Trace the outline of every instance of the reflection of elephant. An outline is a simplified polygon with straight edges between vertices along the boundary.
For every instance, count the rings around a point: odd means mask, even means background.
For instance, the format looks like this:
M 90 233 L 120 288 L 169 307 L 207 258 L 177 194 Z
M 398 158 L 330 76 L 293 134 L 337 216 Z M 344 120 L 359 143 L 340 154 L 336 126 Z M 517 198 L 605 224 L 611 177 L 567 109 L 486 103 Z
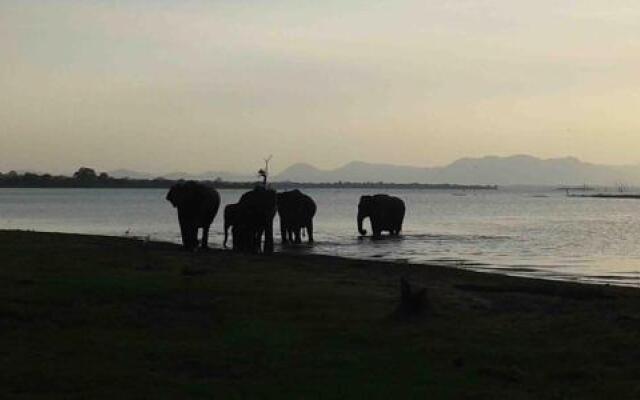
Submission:
M 225 249 L 227 247 L 228 233 L 228 229 L 236 225 L 239 217 L 238 212 L 239 208 L 239 204 L 235 203 L 233 204 L 229 204 L 225 206 L 224 213 L 224 240 L 223 245 Z
M 382 231 L 387 231 L 392 235 L 398 235 L 402 229 L 402 225 L 405 213 L 405 203 L 399 198 L 383 194 L 378 194 L 371 196 L 361 196 L 358 206 L 358 213 L 357 218 L 358 232 L 362 235 L 366 235 L 366 231 L 362 226 L 363 219 L 369 217 L 374 238 L 379 238 Z
M 273 219 L 275 215 L 277 206 L 277 197 L 275 191 L 259 186 L 252 190 L 243 194 L 235 209 L 234 213 L 236 218 L 232 230 L 234 250 L 268 254 L 273 253 Z M 264 234 L 264 247 L 262 240 Z
M 197 233 L 199 228 L 203 229 L 201 245 L 203 249 L 208 247 L 208 237 L 209 229 L 217 213 L 220 203 L 220 197 L 218 193 L 215 189 L 193 181 L 187 181 L 178 183 L 172 186 L 169 191 L 166 198 L 178 211 L 178 216 L 184 249 L 195 249 L 198 245 Z
M 306 227 L 309 243 L 313 243 L 313 218 L 316 212 L 316 204 L 312 198 L 296 189 L 290 191 L 279 193 L 277 197 L 278 205 L 278 212 L 280 219 L 280 224 L 282 243 L 293 242 L 297 244 L 301 243 L 301 230 Z

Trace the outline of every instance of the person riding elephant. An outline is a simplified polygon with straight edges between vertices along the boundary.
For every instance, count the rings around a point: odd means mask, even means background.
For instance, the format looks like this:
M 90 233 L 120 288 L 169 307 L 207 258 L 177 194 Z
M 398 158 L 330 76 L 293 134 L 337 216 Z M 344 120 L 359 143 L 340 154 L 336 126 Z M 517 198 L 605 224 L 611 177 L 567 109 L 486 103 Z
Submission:
M 239 215 L 238 217 L 239 203 L 232 203 L 234 204 L 229 204 L 225 206 L 224 213 L 223 218 L 224 216 L 224 236 L 223 247 L 227 249 L 228 233 L 229 228 L 233 227 L 236 225 Z
M 195 249 L 198 245 L 198 229 L 202 228 L 201 248 L 208 248 L 208 237 L 210 227 L 218 211 L 220 204 L 220 196 L 216 189 L 194 181 L 178 182 L 172 186 L 165 198 L 177 209 L 179 222 L 183 245 L 185 249 L 190 250 Z
M 306 229 L 309 243 L 313 243 L 313 218 L 316 212 L 316 204 L 312 198 L 296 189 L 294 190 L 278 193 L 277 198 L 282 244 L 291 243 L 301 244 L 301 233 L 302 229 Z
M 375 238 L 380 238 L 382 231 L 388 231 L 392 236 L 396 236 L 401 232 L 405 211 L 405 204 L 400 198 L 383 194 L 377 194 L 372 196 L 368 195 L 361 196 L 358 206 L 357 224 L 358 232 L 362 235 L 366 235 L 366 231 L 362 226 L 363 220 L 368 217 L 370 220 L 373 236 Z
M 252 190 L 243 194 L 240 199 L 235 212 L 237 217 L 232 229 L 233 243 L 233 249 L 237 251 L 244 251 L 256 253 L 271 254 L 274 246 L 273 239 L 273 221 L 277 207 L 277 196 L 275 191 L 261 186 L 258 186 Z

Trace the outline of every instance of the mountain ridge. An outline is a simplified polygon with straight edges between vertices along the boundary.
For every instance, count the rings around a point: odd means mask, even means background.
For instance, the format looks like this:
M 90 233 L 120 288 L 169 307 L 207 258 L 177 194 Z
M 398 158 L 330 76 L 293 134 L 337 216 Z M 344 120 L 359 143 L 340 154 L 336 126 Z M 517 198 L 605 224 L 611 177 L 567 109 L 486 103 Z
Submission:
M 617 185 L 622 183 L 636 185 L 640 185 L 640 165 L 623 165 L 619 166 L 596 164 L 582 161 L 575 157 L 569 156 L 546 159 L 524 154 L 518 154 L 510 156 L 501 156 L 467 157 L 456 160 L 448 165 L 437 167 L 423 167 L 370 163 L 359 161 L 353 161 L 335 169 L 321 170 L 314 167 L 314 174 L 304 181 L 304 175 L 297 171 L 295 164 L 284 170 L 273 178 L 274 181 L 334 182 L 339 181 L 363 182 L 426 183 L 521 185 L 581 185 L 585 183 L 595 185 Z
M 446 183 L 468 185 L 474 184 L 495 185 L 610 185 L 640 185 L 640 164 L 630 165 L 608 165 L 585 162 L 571 156 L 552 158 L 541 158 L 525 154 L 517 154 L 508 156 L 463 157 L 445 166 L 431 167 L 423 167 L 382 163 L 373 163 L 355 160 L 333 169 L 322 169 L 305 162 L 294 163 L 280 172 L 272 175 L 271 180 L 275 182 L 304 182 L 308 183 L 349 182 L 425 183 L 432 184 L 442 184 Z M 218 178 L 227 181 L 259 181 L 258 175 L 236 173 L 221 171 L 208 171 L 201 173 L 174 172 L 159 175 L 122 169 L 109 172 L 110 176 L 150 179 L 158 176 L 170 179 L 214 180 Z

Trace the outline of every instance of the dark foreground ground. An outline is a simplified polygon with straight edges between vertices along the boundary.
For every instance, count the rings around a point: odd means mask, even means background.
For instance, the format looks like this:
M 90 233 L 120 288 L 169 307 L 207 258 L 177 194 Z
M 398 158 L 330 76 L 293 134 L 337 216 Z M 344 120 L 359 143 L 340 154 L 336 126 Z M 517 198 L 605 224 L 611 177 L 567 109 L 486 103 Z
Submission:
M 435 267 L 390 264 L 314 256 L 244 256 L 220 251 L 192 254 L 181 252 L 176 246 L 116 238 L 6 231 L 0 231 L 0 398 L 121 399 L 208 398 L 324 398 L 389 399 L 393 398 L 464 399 L 640 399 L 640 290 L 579 285 L 513 278 Z M 428 288 L 432 309 L 423 317 L 408 322 L 392 316 L 399 299 L 399 277 Z

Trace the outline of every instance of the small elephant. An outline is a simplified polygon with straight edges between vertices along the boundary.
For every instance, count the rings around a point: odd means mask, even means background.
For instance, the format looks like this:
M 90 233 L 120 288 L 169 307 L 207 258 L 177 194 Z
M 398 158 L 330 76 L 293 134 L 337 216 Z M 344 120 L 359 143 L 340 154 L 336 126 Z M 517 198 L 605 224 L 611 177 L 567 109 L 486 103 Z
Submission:
M 257 253 L 269 254 L 273 253 L 273 219 L 275 215 L 277 207 L 277 196 L 275 191 L 261 186 L 258 186 L 252 190 L 243 194 L 240 199 L 235 210 L 235 223 L 232 228 L 233 244 L 233 249 L 237 251 L 243 251 Z
M 313 199 L 309 196 L 296 189 L 294 190 L 278 193 L 277 197 L 282 243 L 285 244 L 289 242 L 299 244 L 301 243 L 301 232 L 303 228 L 306 229 L 309 243 L 313 243 L 313 218 L 315 215 L 317 207 Z
M 178 182 L 172 186 L 165 198 L 177 209 L 179 222 L 183 245 L 185 249 L 190 250 L 195 249 L 198 245 L 198 229 L 202 227 L 202 232 L 201 248 L 208 248 L 208 236 L 210 227 L 218 211 L 220 204 L 220 196 L 216 189 L 204 185 L 193 181 Z
M 363 219 L 369 217 L 374 238 L 380 238 L 382 231 L 388 231 L 392 236 L 396 236 L 401 232 L 405 211 L 405 204 L 400 198 L 383 194 L 378 194 L 371 196 L 369 195 L 361 196 L 358 206 L 357 224 L 358 232 L 362 235 L 366 235 L 366 231 L 362 228 Z
M 228 233 L 229 228 L 234 227 L 238 222 L 239 215 L 238 214 L 240 207 L 238 203 L 230 204 L 225 206 L 224 213 L 224 236 L 223 247 L 227 249 Z

